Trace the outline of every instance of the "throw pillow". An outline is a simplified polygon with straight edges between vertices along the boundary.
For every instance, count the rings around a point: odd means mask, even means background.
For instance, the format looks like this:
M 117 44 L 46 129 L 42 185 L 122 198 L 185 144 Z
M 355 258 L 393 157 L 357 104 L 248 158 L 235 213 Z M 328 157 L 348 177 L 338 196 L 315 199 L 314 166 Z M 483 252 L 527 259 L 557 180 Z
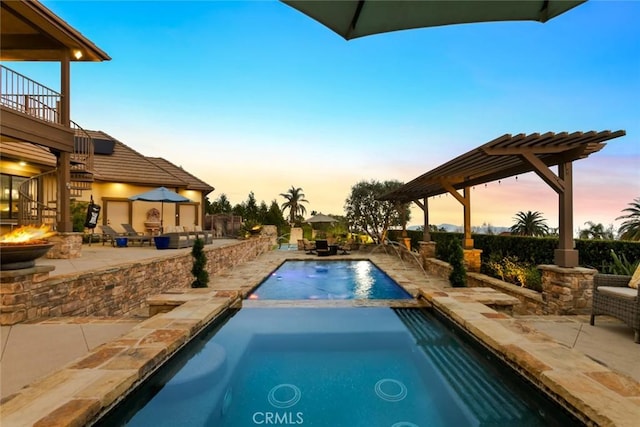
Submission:
M 629 287 L 636 289 L 638 289 L 638 288 L 640 284 L 640 265 L 638 265 L 629 283 Z

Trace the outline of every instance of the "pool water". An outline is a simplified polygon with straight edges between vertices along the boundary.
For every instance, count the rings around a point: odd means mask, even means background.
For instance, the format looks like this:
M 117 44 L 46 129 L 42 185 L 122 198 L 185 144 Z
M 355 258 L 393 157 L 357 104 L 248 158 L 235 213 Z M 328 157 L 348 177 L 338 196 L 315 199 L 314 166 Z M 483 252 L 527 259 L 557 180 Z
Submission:
M 362 299 L 409 299 L 413 297 L 370 261 L 363 260 L 355 261 L 286 261 L 265 280 L 259 286 L 248 298 L 253 299 L 278 300 L 323 300 L 332 299 L 339 300 Z
M 262 425 L 367 426 L 411 427 L 416 426 L 557 426 L 576 425 L 575 421 L 531 387 L 461 339 L 430 313 L 417 308 L 401 309 L 368 307 L 364 308 L 243 308 L 219 328 L 214 328 L 188 346 L 166 367 L 126 400 L 123 405 L 103 419 L 99 425 L 156 426 L 210 426 L 233 427 Z

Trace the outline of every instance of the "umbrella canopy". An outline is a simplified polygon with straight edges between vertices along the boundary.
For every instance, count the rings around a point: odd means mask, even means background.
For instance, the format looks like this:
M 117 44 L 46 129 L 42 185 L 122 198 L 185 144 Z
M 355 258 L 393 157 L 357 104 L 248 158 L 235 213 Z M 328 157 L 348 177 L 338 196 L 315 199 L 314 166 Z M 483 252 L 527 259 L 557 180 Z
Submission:
M 314 19 L 332 30 L 347 40 L 370 35 L 400 30 L 455 24 L 498 21 L 532 21 L 545 22 L 585 2 L 586 0 L 425 0 L 418 1 L 414 0 L 357 0 L 325 1 L 283 0 L 283 2 Z
M 160 187 L 155 189 L 136 195 L 129 197 L 129 200 L 138 201 L 161 202 L 161 227 L 163 222 L 163 207 L 165 202 L 170 203 L 191 202 L 191 200 L 175 192 L 164 187 Z
M 175 192 L 164 187 L 160 187 L 155 189 L 136 195 L 129 197 L 129 200 L 137 200 L 155 202 L 168 202 L 172 203 L 185 202 L 190 202 L 191 200 Z
M 332 217 L 320 213 L 309 218 L 304 221 L 311 224 L 316 223 L 329 223 L 338 222 L 338 220 Z

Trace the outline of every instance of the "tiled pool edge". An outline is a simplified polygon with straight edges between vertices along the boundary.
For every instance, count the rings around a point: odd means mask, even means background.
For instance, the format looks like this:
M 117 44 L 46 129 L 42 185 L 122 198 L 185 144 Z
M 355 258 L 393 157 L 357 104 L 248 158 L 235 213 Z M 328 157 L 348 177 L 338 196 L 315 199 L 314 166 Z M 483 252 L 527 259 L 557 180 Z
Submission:
M 198 292 L 199 298 L 188 301 L 170 312 L 161 314 L 148 319 L 133 327 L 131 331 L 117 339 L 101 345 L 87 355 L 74 361 L 58 371 L 32 384 L 6 399 L 0 407 L 1 424 L 8 426 L 85 426 L 93 420 L 105 409 L 117 402 L 124 394 L 146 378 L 155 368 L 163 363 L 192 338 L 240 299 L 238 294 L 219 296 L 216 290 L 208 289 L 209 292 Z
M 640 384 L 630 377 L 614 372 L 577 351 L 566 347 L 522 322 L 451 291 L 420 290 L 420 296 L 430 302 L 438 310 L 476 338 L 525 376 L 554 396 L 584 422 L 588 425 L 607 426 L 636 426 L 640 417 Z
M 264 277 L 287 259 L 310 259 L 303 255 L 272 251 L 237 267 L 232 271 L 212 277 L 209 288 L 182 290 L 175 294 L 165 294 L 167 300 L 172 300 L 176 308 L 143 321 L 127 334 L 98 348 L 88 355 L 73 362 L 61 370 L 27 387 L 6 400 L 0 407 L 3 426 L 82 426 L 92 422 L 105 409 L 114 403 L 199 331 L 256 287 Z M 425 299 L 491 348 L 529 373 L 542 385 L 560 396 L 580 413 L 589 424 L 607 426 L 635 426 L 640 413 L 640 384 L 625 376 L 614 373 L 575 351 L 570 350 L 512 318 L 478 303 L 467 293 L 445 288 L 449 284 L 442 279 L 424 276 L 418 268 L 407 268 L 391 256 L 369 254 L 360 257 L 353 254 L 347 259 L 369 259 L 414 295 Z

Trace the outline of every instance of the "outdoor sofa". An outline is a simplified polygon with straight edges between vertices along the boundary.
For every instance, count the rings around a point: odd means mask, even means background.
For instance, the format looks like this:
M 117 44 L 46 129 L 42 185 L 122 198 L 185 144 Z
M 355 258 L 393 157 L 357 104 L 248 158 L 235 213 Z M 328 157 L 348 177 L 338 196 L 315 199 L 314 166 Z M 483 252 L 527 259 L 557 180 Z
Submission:
M 213 231 L 209 230 L 203 230 L 200 225 L 194 225 L 189 232 L 191 238 L 196 239 L 202 239 L 205 244 L 213 243 Z
M 594 275 L 593 289 L 592 312 L 589 324 L 594 325 L 596 315 L 608 315 L 617 318 L 633 328 L 634 332 L 634 341 L 640 344 L 640 286 L 633 287 L 629 286 L 633 283 L 640 282 L 640 266 L 634 274 L 632 283 L 632 276 L 605 274 L 598 274 Z
M 180 226 L 167 226 L 164 233 L 156 237 L 168 237 L 169 239 L 167 249 L 178 249 L 192 247 L 194 240 L 184 228 Z

